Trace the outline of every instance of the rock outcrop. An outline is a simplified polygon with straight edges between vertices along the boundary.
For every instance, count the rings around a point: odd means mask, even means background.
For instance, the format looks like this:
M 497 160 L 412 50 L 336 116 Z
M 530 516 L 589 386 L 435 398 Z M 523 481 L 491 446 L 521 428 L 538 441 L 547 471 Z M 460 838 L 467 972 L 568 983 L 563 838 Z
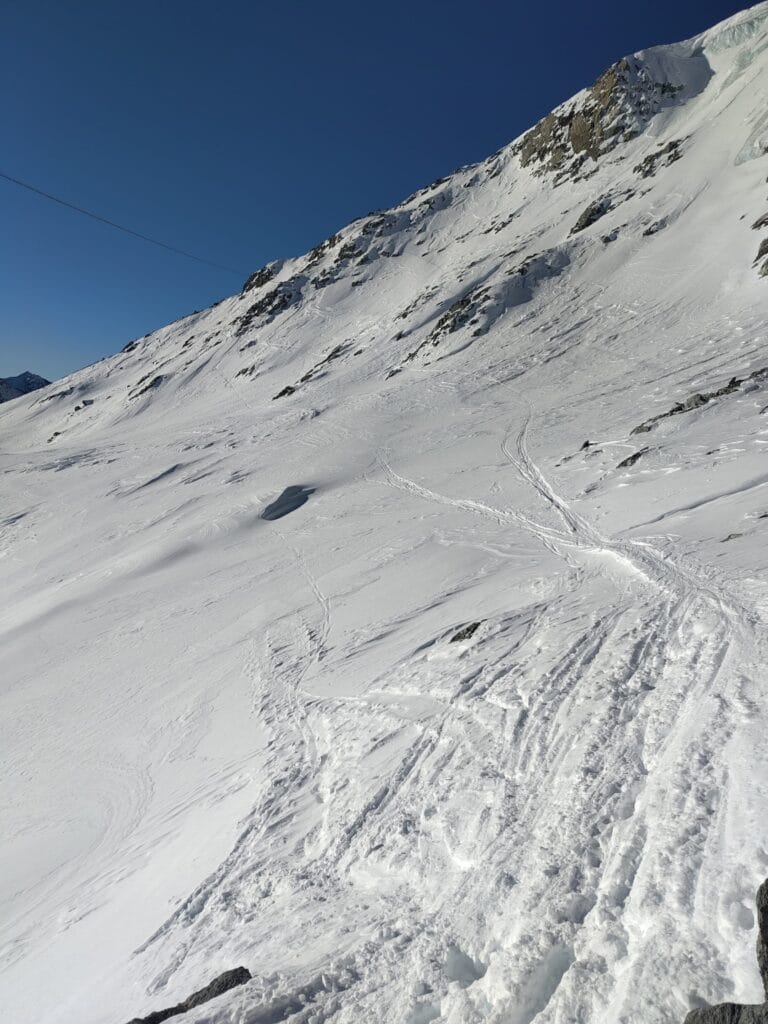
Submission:
M 768 378 L 768 366 L 754 371 L 744 378 L 732 377 L 727 384 L 710 392 L 696 393 L 682 402 L 676 403 L 670 410 L 654 416 L 637 426 L 631 431 L 633 435 L 650 432 L 660 421 L 701 407 L 708 404 L 716 399 L 738 392 L 745 383 L 752 382 L 762 385 Z
M 758 924 L 757 955 L 758 965 L 761 975 L 766 999 L 768 1003 L 768 880 L 767 878 L 758 891 L 756 899 Z
M 570 231 L 571 235 L 581 232 L 601 218 L 611 209 L 611 202 L 609 197 L 602 197 L 589 205 L 582 213 Z
M 635 57 L 628 57 L 618 62 L 604 72 L 582 96 L 551 113 L 526 134 L 517 146 L 522 166 L 532 165 L 534 173 L 555 172 L 555 185 L 569 178 L 576 178 L 590 159 L 593 167 L 607 153 L 621 143 L 636 137 L 656 112 L 680 90 L 668 82 L 655 80 L 649 70 Z
M 758 924 L 757 957 L 767 1002 L 751 1005 L 727 1003 L 691 1011 L 686 1018 L 685 1024 L 768 1024 L 768 880 L 766 880 L 756 894 Z
M 169 1008 L 154 1012 L 143 1018 L 133 1018 L 128 1024 L 158 1024 L 170 1018 L 181 1014 L 249 981 L 251 977 L 250 971 L 243 967 L 239 967 L 223 973 L 215 978 L 210 984 L 194 993 L 181 1003 Z

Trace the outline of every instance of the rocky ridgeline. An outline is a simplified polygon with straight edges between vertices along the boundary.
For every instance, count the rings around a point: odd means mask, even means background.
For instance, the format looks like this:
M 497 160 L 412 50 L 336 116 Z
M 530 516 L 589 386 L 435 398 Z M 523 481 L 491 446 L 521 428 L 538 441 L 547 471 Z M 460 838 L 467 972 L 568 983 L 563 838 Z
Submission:
M 767 1001 L 761 1004 L 749 1005 L 727 1003 L 691 1011 L 686 1018 L 685 1024 L 768 1024 L 768 879 L 759 888 L 756 896 L 758 923 L 757 958 Z
M 253 296 L 253 301 L 236 320 L 236 336 L 241 337 L 257 327 L 271 323 L 278 316 L 301 303 L 313 289 L 323 289 L 348 275 L 352 287 L 362 287 L 364 268 L 380 258 L 395 258 L 401 254 L 402 238 L 406 233 L 415 237 L 415 246 L 423 245 L 427 223 L 432 215 L 450 205 L 453 193 L 450 187 L 443 187 L 447 179 L 439 180 L 417 193 L 393 210 L 382 213 L 373 213 L 352 223 L 346 233 L 336 233 L 319 244 L 306 255 L 302 271 L 267 288 L 283 267 L 283 260 L 270 263 L 253 273 L 242 286 L 241 297 Z M 242 352 L 256 344 L 254 337 L 243 346 Z
M 585 95 L 549 114 L 524 136 L 517 146 L 522 166 L 531 166 L 535 174 L 555 173 L 555 186 L 566 180 L 588 176 L 587 171 L 594 168 L 599 159 L 619 144 L 636 137 L 663 105 L 681 90 L 668 82 L 657 82 L 637 58 L 627 57 L 611 66 L 586 91 Z

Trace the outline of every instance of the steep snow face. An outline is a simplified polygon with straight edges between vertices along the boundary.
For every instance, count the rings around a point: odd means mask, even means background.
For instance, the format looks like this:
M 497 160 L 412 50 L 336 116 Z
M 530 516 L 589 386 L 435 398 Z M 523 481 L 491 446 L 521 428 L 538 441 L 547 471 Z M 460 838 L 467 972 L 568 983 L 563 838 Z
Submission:
M 768 868 L 768 713 L 765 699 L 768 496 L 768 352 L 766 340 L 768 4 L 761 4 L 693 41 L 631 56 L 502 152 L 418 192 L 395 209 L 356 221 L 303 257 L 265 266 L 233 297 L 129 345 L 120 353 L 3 409 L 1 775 L 3 836 L 0 991 L 6 1016 L 18 1024 L 108 1024 L 176 1004 L 226 969 L 247 966 L 253 980 L 186 1015 L 195 1024 L 390 1021 L 405 1024 L 555 1024 L 676 1021 L 701 1000 L 759 1001 L 752 893 Z

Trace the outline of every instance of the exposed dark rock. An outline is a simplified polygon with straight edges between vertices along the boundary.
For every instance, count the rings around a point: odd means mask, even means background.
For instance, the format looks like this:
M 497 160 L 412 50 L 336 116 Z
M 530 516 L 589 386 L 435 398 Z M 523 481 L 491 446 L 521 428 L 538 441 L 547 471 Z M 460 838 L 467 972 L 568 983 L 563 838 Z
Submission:
M 507 227 L 514 220 L 519 216 L 520 210 L 516 210 L 500 220 L 494 218 L 491 224 L 491 226 L 483 230 L 483 234 L 498 233 Z
M 642 456 L 650 450 L 648 447 L 644 447 L 623 460 L 617 465 L 617 469 L 628 468 L 636 464 Z
M 584 230 L 602 218 L 611 208 L 611 201 L 609 197 L 602 197 L 590 204 L 582 213 L 570 231 L 571 235 L 575 234 Z
M 760 276 L 764 277 L 768 277 L 768 259 L 761 266 L 759 270 Z
M 333 264 L 322 271 L 320 275 L 313 280 L 314 287 L 317 289 L 327 286 L 337 280 L 340 276 L 343 269 L 351 260 L 366 257 L 362 250 L 358 248 L 355 242 L 346 242 L 339 250 Z
M 474 291 L 470 291 L 451 305 L 438 319 L 434 327 L 425 340 L 414 350 L 405 357 L 406 362 L 414 360 L 420 351 L 427 345 L 438 345 L 445 336 L 472 322 L 483 302 L 489 296 L 489 289 L 481 288 Z
M 456 331 L 470 321 L 489 292 L 488 288 L 480 288 L 467 294 L 452 304 L 449 308 L 438 320 L 435 326 L 428 336 L 428 340 L 435 344 L 445 335 Z
M 336 246 L 338 245 L 341 240 L 339 234 L 334 234 L 310 251 L 307 262 L 307 266 L 313 266 Z
M 450 639 L 450 643 L 459 642 L 472 638 L 481 625 L 481 622 L 474 622 L 468 624 L 455 633 Z
M 683 140 L 672 140 L 665 146 L 657 151 L 647 155 L 642 161 L 633 168 L 634 172 L 645 178 L 654 176 L 659 168 L 663 166 L 668 166 L 682 158 L 681 146 Z
M 566 248 L 555 247 L 542 253 L 532 254 L 506 271 L 505 278 L 489 286 L 483 285 L 469 290 L 440 316 L 429 334 L 405 358 L 404 362 L 411 362 L 424 350 L 440 345 L 445 337 L 465 327 L 474 327 L 470 337 L 477 338 L 487 333 L 491 326 L 510 309 L 531 300 L 539 284 L 564 272 L 570 262 Z M 514 256 L 516 251 L 505 255 Z
M 284 388 L 277 394 L 273 396 L 273 400 L 278 398 L 290 396 L 295 393 L 302 384 L 308 383 L 319 376 L 323 376 L 327 368 L 328 364 L 338 359 L 343 355 L 348 352 L 351 346 L 351 342 L 344 342 L 337 345 L 326 355 L 308 371 L 302 376 L 297 384 L 293 386 L 289 385 Z M 241 374 L 247 371 L 240 371 Z
M 128 1024 L 160 1024 L 171 1017 L 184 1013 L 193 1008 L 205 1003 L 234 988 L 242 985 L 251 979 L 251 973 L 244 967 L 240 967 L 223 973 L 214 979 L 210 984 L 194 993 L 181 1003 L 169 1008 L 151 1013 L 143 1018 L 133 1018 Z
M 738 391 L 745 382 L 750 380 L 760 382 L 768 381 L 768 367 L 755 370 L 745 378 L 734 377 L 726 384 L 720 388 L 707 393 L 697 393 L 691 396 L 683 402 L 675 404 L 671 409 L 666 412 L 650 418 L 632 430 L 631 434 L 645 433 L 651 431 L 661 420 L 696 409 L 705 405 L 716 399 Z
M 695 1010 L 688 1014 L 685 1020 L 685 1024 L 768 1024 L 768 1008 L 767 1004 L 749 1005 L 743 1005 L 727 1003 L 713 1007 Z
M 186 1000 L 186 1009 L 190 1009 L 206 1002 L 224 993 L 249 981 L 251 977 L 250 971 L 243 967 L 238 967 L 220 975 L 212 981 L 209 985 L 195 993 Z
M 300 276 L 295 276 L 279 284 L 251 305 L 236 321 L 238 325 L 236 335 L 241 336 L 251 325 L 256 318 L 264 316 L 267 323 L 296 303 L 301 299 L 302 289 L 305 279 Z
M 754 262 L 756 263 L 767 255 L 768 255 L 768 237 L 761 242 L 758 250 L 757 255 Z
M 753 223 L 752 228 L 754 230 L 758 230 L 768 226 L 768 213 L 765 213 Z
M 139 387 L 138 389 L 129 394 L 129 399 L 134 399 L 150 391 L 158 388 L 166 379 L 166 375 L 159 374 L 155 375 L 143 388 L 138 386 L 150 375 L 145 375 L 145 377 L 141 378 L 134 387 Z
M 653 236 L 667 226 L 667 222 L 665 218 L 662 219 L 653 223 L 642 232 L 643 236 L 646 237 Z
M 758 890 L 756 898 L 758 926 L 757 955 L 758 965 L 762 980 L 767 1002 L 768 1000 L 768 879 L 766 879 Z
M 558 172 L 554 184 L 558 184 L 568 177 L 575 178 L 587 159 L 597 162 L 620 143 L 634 138 L 669 97 L 681 90 L 667 82 L 656 82 L 637 58 L 631 57 L 620 61 L 605 71 L 586 92 L 586 96 L 548 115 L 526 134 L 516 148 L 523 166 L 533 165 L 535 173 Z
M 346 260 L 350 260 L 363 255 L 362 251 L 358 248 L 354 242 L 346 242 L 340 249 L 336 258 L 336 262 L 342 262 Z
M 247 376 L 253 376 L 257 371 L 256 363 L 242 368 L 236 375 L 236 377 Z
M 417 309 L 428 301 L 438 290 L 437 286 L 431 286 L 415 298 L 402 312 L 398 314 L 397 319 L 406 319 Z
M 74 387 L 69 387 L 67 388 L 44 396 L 38 399 L 35 403 L 35 405 L 42 404 L 55 400 L 63 399 L 72 395 L 75 391 Z
M 348 351 L 350 347 L 348 341 L 335 346 L 333 349 L 300 378 L 300 383 L 307 383 L 323 371 L 327 364 L 338 359 Z
M 758 889 L 756 900 L 758 924 L 757 957 L 767 1001 L 762 1004 L 744 1005 L 729 1003 L 693 1010 L 686 1017 L 685 1024 L 768 1024 L 768 879 Z
M 270 281 L 276 274 L 278 267 L 278 263 L 272 262 L 254 272 L 249 277 L 244 284 L 242 290 L 242 294 L 254 289 L 261 287 Z
M 371 215 L 371 219 L 364 224 L 361 230 L 363 235 L 377 234 L 386 223 L 387 219 L 384 214 L 378 214 Z

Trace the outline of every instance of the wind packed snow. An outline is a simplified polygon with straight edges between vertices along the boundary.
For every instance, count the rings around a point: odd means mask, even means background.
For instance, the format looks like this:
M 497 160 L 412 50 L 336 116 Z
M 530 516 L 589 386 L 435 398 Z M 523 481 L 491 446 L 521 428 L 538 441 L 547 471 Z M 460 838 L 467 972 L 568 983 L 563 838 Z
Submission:
M 122 352 L 2 408 L 0 777 L 2 818 L 0 1001 L 12 1024 L 116 1024 L 180 1002 L 221 972 L 243 965 L 253 980 L 177 1019 L 196 1024 L 528 1024 L 674 1022 L 705 1001 L 760 1001 L 752 895 L 768 869 L 768 706 L 766 699 L 768 588 L 768 283 L 754 257 L 768 230 L 767 142 L 768 4 L 763 3 L 693 41 L 638 54 L 564 107 L 535 135 L 418 193 L 395 209 L 356 221 L 306 256 L 267 266 L 236 296 L 128 345 Z

